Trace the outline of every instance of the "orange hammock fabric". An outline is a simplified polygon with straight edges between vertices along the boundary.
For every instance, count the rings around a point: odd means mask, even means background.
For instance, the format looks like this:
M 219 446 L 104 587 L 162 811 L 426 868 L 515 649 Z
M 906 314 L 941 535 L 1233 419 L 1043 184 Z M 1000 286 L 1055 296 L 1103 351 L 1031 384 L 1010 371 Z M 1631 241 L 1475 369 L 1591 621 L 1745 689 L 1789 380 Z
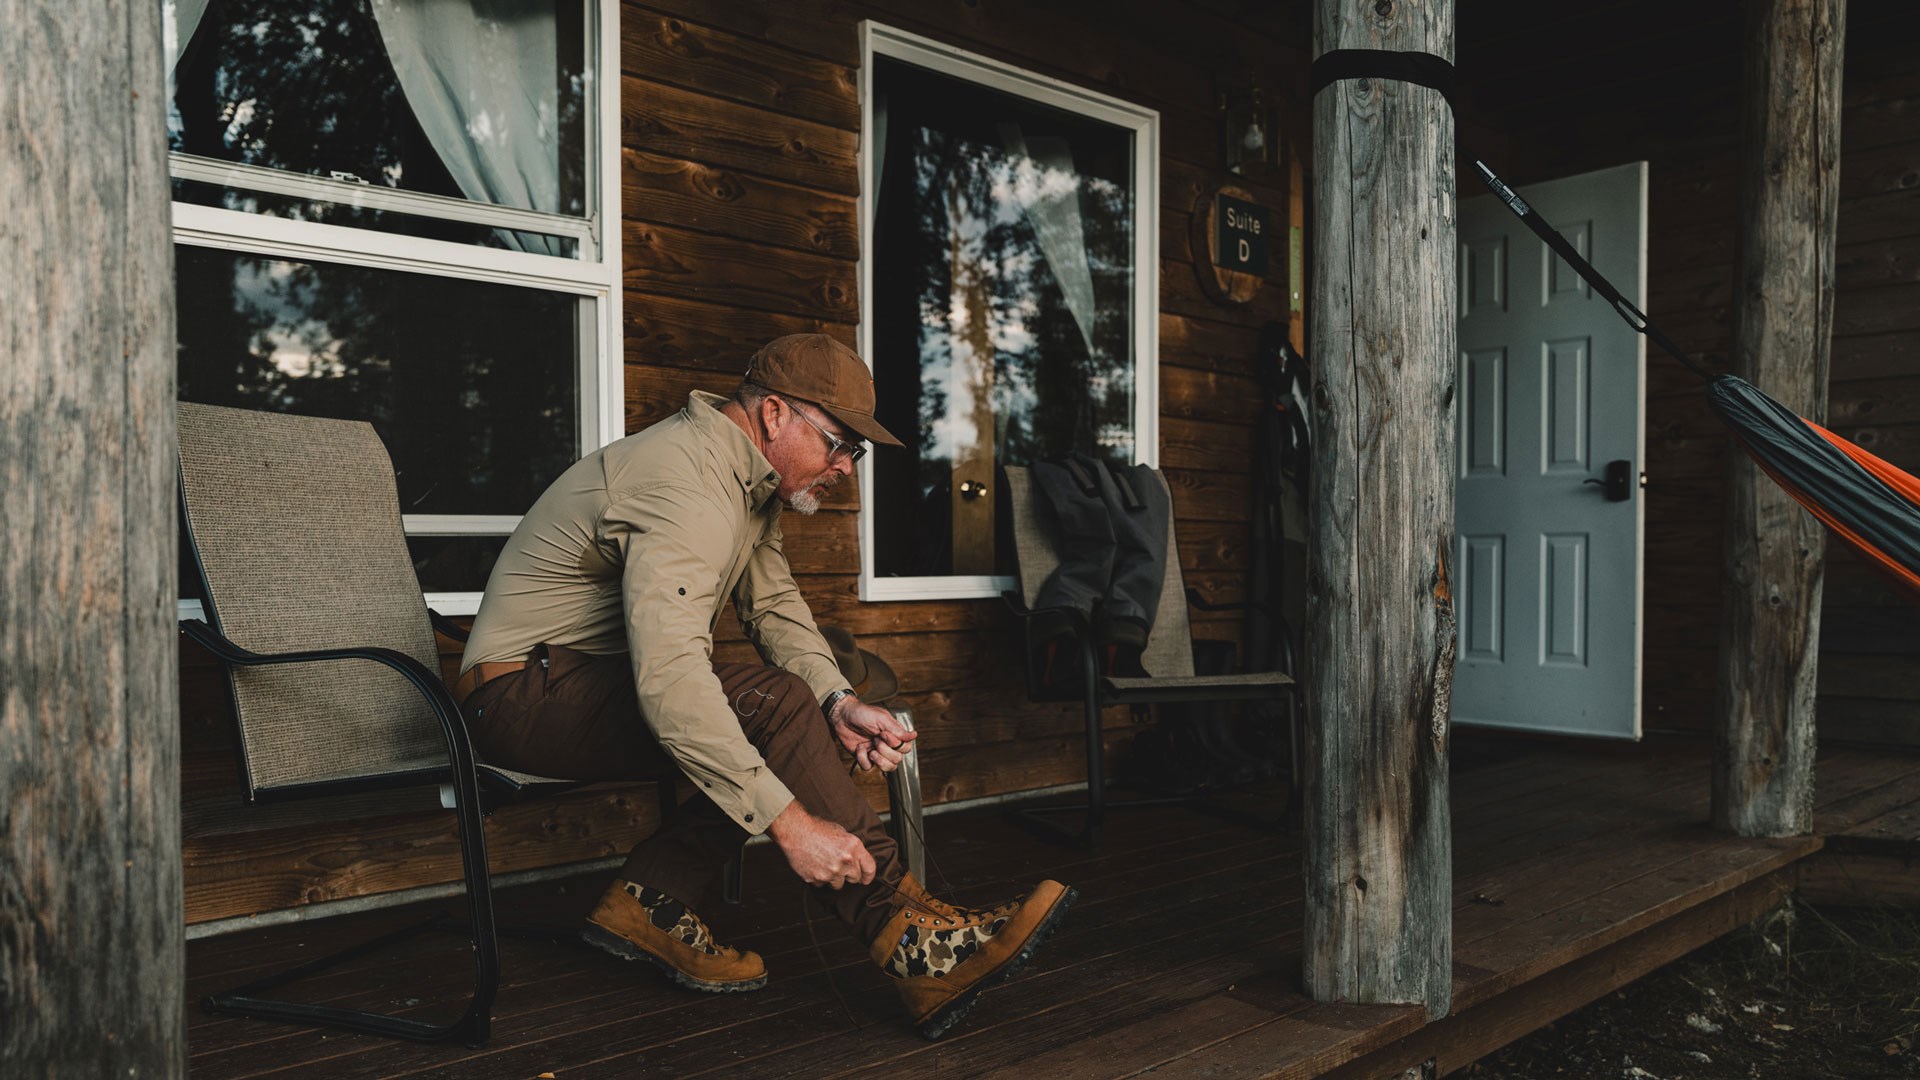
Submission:
M 1721 375 L 1708 385 L 1709 402 L 1734 433 L 1737 442 L 1778 485 L 1897 586 L 1905 599 L 1920 607 L 1920 480 L 1817 424 L 1805 420 L 1741 379 Z

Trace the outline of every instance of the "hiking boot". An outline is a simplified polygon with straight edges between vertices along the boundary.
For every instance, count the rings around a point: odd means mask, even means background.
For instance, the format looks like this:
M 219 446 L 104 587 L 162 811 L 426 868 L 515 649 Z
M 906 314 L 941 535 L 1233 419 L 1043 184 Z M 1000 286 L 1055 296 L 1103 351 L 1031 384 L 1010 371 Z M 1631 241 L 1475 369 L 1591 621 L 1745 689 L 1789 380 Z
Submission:
M 870 955 L 876 964 L 896 979 L 896 986 L 914 1026 L 928 1039 L 938 1039 L 965 1016 L 981 991 L 1006 980 L 1018 971 L 1057 924 L 1077 894 L 1060 883 L 1048 879 L 1010 909 L 971 911 L 941 905 L 959 917 L 922 909 L 923 905 L 913 899 L 899 909 L 871 945 Z
M 623 959 L 650 961 L 676 983 L 693 990 L 714 993 L 751 991 L 763 987 L 768 980 L 765 966 L 759 954 L 716 944 L 707 926 L 681 902 L 659 892 L 631 882 L 614 881 L 586 921 L 580 935 L 585 942 Z

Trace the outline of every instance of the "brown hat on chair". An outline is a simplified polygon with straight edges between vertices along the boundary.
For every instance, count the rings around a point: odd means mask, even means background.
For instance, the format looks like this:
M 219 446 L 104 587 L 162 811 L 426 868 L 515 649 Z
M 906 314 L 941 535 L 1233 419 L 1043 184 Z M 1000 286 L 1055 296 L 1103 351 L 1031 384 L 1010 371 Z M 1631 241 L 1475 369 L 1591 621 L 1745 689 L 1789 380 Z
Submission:
M 824 333 L 791 334 L 772 340 L 755 353 L 743 378 L 746 382 L 817 405 L 863 439 L 894 446 L 904 445 L 874 418 L 875 396 L 872 376 L 865 362 L 850 348 Z
M 869 704 L 877 704 L 898 692 L 898 683 L 896 675 L 887 663 L 874 653 L 858 647 L 854 637 L 846 630 L 836 626 L 822 625 L 819 630 L 829 645 L 842 674 L 852 685 L 855 695 L 862 701 Z

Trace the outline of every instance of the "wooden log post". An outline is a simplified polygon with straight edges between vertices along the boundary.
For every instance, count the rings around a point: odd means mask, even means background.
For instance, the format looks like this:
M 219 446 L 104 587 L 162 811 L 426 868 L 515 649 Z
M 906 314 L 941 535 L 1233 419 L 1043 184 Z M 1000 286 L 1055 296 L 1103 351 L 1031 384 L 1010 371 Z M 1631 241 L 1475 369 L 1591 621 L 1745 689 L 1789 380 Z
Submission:
M 175 1077 L 185 1074 L 183 913 L 179 804 L 174 433 L 175 339 L 160 4 L 152 0 L 99 0 L 70 4 L 0 0 L 0 189 L 8 200 L 0 233 L 0 539 L 0 1075 L 25 1078 Z
M 1733 371 L 1794 410 L 1818 422 L 1826 413 L 1834 303 L 1844 0 L 1765 0 L 1747 7 L 1739 190 L 1740 222 L 1734 303 Z M 1746 836 L 1794 836 L 1812 831 L 1816 680 L 1823 583 L 1824 529 L 1741 453 L 1731 457 L 1724 539 L 1712 807 L 1715 827 Z
M 1312 411 L 1317 459 L 1312 481 L 1307 613 L 1307 714 L 1304 980 L 1316 1001 L 1423 1004 L 1435 1019 L 1450 1009 L 1452 908 L 1448 757 L 1454 633 L 1447 565 L 1453 542 L 1455 434 L 1453 391 L 1457 341 L 1454 121 L 1445 99 L 1436 91 L 1397 81 L 1352 78 L 1331 84 L 1314 97 L 1315 236 L 1309 322 L 1314 332 Z M 1424 52 L 1452 60 L 1454 24 L 1451 0 L 1317 0 L 1314 53 L 1353 48 Z

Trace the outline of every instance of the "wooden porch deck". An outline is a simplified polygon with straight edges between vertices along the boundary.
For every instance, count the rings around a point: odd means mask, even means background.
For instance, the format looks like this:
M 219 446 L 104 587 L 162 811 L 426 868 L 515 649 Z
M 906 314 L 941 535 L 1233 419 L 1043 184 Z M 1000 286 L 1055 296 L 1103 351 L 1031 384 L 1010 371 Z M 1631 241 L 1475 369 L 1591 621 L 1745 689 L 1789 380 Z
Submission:
M 1443 1072 L 1460 1066 L 1732 929 L 1775 904 L 1831 835 L 1900 840 L 1920 831 L 1920 756 L 1846 751 L 1823 754 L 1818 774 L 1819 836 L 1783 841 L 1736 840 L 1705 829 L 1709 774 L 1703 745 L 1667 742 L 1624 749 L 1534 745 L 1473 768 L 1468 741 L 1454 777 L 1455 983 L 1453 1016 L 1429 1026 L 1412 1007 L 1315 1005 L 1300 994 L 1301 883 L 1299 842 L 1174 806 L 1115 811 L 1104 853 L 1093 857 L 1035 841 L 996 812 L 976 811 L 928 819 L 930 848 L 960 902 L 982 902 L 1008 894 L 1015 883 L 1052 875 L 1080 888 L 1081 900 L 1026 974 L 987 994 L 955 1034 L 930 1045 L 903 1027 L 886 983 L 835 925 L 816 914 L 812 935 L 802 920 L 802 889 L 765 846 L 749 850 L 747 903 L 709 913 L 723 939 L 764 953 L 774 978 L 760 993 L 711 997 L 678 992 L 653 972 L 580 949 L 508 938 L 492 1043 L 483 1048 L 423 1046 L 198 1014 L 189 1019 L 190 1072 L 197 1077 L 394 1077 L 975 1076 L 1383 1076 L 1434 1057 Z M 424 915 L 424 908 L 352 916 L 201 940 L 189 947 L 189 998 Z M 383 958 L 307 984 L 309 999 L 424 1012 L 471 977 L 462 948 L 420 944 L 398 961 Z M 503 919 L 564 926 L 591 905 L 601 882 L 577 879 L 502 892 Z

